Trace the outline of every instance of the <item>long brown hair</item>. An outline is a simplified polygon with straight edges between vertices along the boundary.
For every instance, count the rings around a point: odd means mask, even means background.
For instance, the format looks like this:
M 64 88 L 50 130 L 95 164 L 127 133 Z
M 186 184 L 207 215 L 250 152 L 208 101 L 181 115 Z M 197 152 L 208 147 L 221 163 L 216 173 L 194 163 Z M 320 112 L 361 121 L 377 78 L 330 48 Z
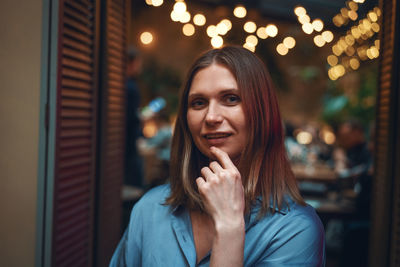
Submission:
M 191 67 L 180 94 L 180 102 L 172 142 L 171 152 L 170 173 L 171 195 L 166 199 L 166 204 L 175 206 L 183 205 L 190 209 L 205 209 L 196 185 L 195 179 L 200 176 L 200 169 L 207 165 L 208 161 L 197 148 L 194 143 L 189 130 L 187 120 L 188 96 L 193 79 L 197 72 L 213 64 L 219 64 L 228 68 L 236 78 L 240 92 L 245 116 L 248 122 L 249 133 L 247 143 L 241 157 L 238 168 L 241 174 L 244 188 L 246 205 L 246 213 L 257 197 L 262 196 L 262 205 L 261 212 L 265 213 L 269 211 L 274 212 L 275 208 L 281 209 L 285 203 L 284 196 L 286 194 L 299 204 L 305 204 L 298 190 L 297 184 L 288 162 L 284 146 L 284 136 L 281 118 L 277 101 L 269 74 L 263 62 L 251 52 L 241 47 L 233 46 L 227 46 L 220 49 L 209 50 L 200 56 Z M 269 209 L 272 204 L 273 209 Z

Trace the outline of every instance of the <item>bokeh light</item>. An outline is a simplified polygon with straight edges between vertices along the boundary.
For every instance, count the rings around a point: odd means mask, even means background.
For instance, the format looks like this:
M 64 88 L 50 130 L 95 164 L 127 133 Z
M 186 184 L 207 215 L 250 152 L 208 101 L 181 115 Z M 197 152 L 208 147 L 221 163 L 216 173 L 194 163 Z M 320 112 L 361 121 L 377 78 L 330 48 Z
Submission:
M 188 36 L 192 36 L 195 32 L 195 28 L 192 24 L 188 23 L 189 24 L 185 24 L 182 29 L 184 35 Z
M 236 17 L 240 18 L 244 18 L 246 16 L 247 12 L 246 8 L 243 6 L 236 6 L 233 12 Z
M 143 44 L 147 45 L 151 43 L 152 43 L 153 39 L 153 35 L 149 32 L 144 32 L 140 35 L 140 39 Z
M 202 14 L 196 14 L 193 18 L 193 23 L 198 26 L 202 26 L 205 25 L 206 21 L 206 17 Z

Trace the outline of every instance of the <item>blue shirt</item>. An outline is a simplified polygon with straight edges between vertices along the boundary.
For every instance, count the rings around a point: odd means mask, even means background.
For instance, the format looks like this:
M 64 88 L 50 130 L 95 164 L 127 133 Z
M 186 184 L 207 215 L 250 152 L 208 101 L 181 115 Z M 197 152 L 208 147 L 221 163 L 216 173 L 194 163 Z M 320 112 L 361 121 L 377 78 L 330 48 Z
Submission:
M 129 224 L 111 260 L 110 266 L 142 266 L 146 267 L 157 266 L 177 267 L 184 266 L 209 266 L 210 260 L 210 253 L 196 265 L 196 254 L 189 212 L 183 206 L 174 209 L 167 205 L 163 205 L 165 198 L 169 196 L 170 190 L 169 185 L 162 185 L 146 193 L 133 208 Z M 325 252 L 324 230 L 319 218 L 311 206 L 301 206 L 288 198 L 288 206 L 272 214 L 268 214 L 259 219 L 257 216 L 261 206 L 258 202 L 245 218 L 245 230 L 244 266 L 325 266 Z

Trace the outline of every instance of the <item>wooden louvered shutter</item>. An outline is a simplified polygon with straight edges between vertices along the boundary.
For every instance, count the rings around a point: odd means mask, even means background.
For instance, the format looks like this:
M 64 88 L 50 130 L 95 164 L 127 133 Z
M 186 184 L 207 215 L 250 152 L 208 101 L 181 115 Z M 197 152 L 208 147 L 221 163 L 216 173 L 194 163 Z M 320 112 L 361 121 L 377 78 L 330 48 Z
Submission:
M 96 125 L 97 79 L 95 39 L 95 25 L 96 11 L 95 0 L 60 0 L 59 5 L 58 65 L 57 73 L 56 130 L 54 188 L 52 255 L 52 266 L 92 266 L 93 234 L 95 173 Z
M 370 258 L 370 266 L 400 266 L 400 173 L 399 169 L 400 155 L 400 119 L 399 107 L 400 103 L 399 72 L 399 56 L 400 50 L 399 41 L 399 17 L 400 13 L 398 0 L 381 0 L 381 10 L 383 15 L 381 36 L 381 51 L 379 81 L 379 89 L 377 103 L 376 134 L 375 147 L 375 175 L 373 183 L 372 212 L 369 260 Z
M 97 239 L 97 266 L 108 266 L 109 261 L 121 235 L 121 219 L 122 212 L 121 189 L 124 172 L 125 128 L 125 70 L 127 23 L 129 8 L 128 0 L 107 0 L 103 2 L 102 11 L 102 35 L 102 50 L 101 101 L 101 112 L 100 116 L 101 130 L 100 138 L 101 140 L 100 148 L 101 154 L 99 166 L 100 170 L 99 199 Z

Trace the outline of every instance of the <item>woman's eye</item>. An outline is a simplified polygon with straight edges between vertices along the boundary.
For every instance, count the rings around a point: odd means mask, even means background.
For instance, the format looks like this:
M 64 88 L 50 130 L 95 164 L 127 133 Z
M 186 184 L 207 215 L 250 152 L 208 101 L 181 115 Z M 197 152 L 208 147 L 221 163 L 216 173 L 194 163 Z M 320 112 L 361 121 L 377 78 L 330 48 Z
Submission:
M 200 108 L 204 106 L 205 105 L 205 101 L 201 99 L 196 99 L 192 101 L 191 100 L 190 105 L 191 107 L 197 109 L 195 108 Z
M 240 97 L 236 95 L 227 95 L 225 98 L 226 103 L 230 104 L 233 105 L 231 104 L 236 104 L 240 102 Z

